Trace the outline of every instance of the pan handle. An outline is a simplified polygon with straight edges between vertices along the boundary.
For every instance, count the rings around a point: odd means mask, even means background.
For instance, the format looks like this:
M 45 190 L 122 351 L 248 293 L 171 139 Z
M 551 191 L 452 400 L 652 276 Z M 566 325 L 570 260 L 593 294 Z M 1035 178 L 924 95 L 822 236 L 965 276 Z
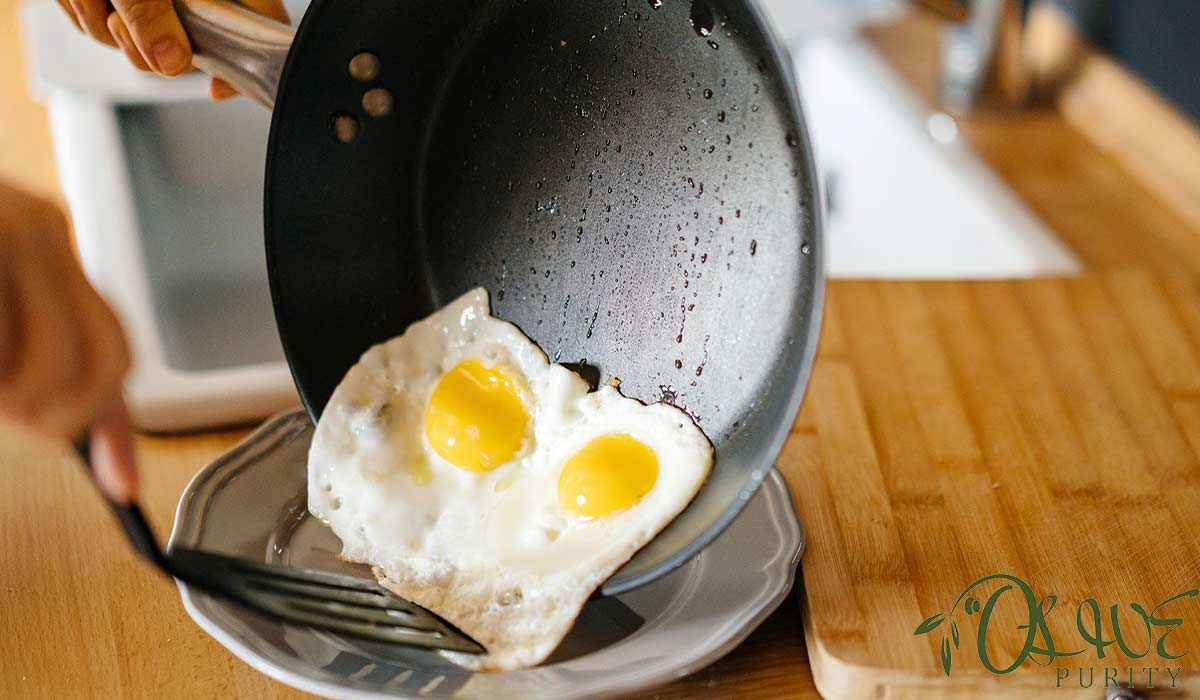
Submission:
M 175 9 L 192 45 L 194 66 L 208 74 L 225 80 L 241 93 L 250 97 L 269 109 L 273 109 L 283 67 L 294 37 L 294 30 L 289 26 L 264 17 L 228 0 L 174 0 Z

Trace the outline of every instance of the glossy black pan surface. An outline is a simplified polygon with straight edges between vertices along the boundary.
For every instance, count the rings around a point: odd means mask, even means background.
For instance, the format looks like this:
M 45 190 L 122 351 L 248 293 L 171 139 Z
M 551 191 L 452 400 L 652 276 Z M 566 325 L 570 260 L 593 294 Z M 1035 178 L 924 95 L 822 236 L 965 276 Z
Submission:
M 500 0 L 489 2 L 458 0 L 314 0 L 297 34 L 277 98 L 267 163 L 266 229 L 269 272 L 280 334 L 302 398 L 315 420 L 344 374 L 369 346 L 388 339 L 474 285 L 488 287 L 495 314 L 518 325 L 551 356 L 563 362 L 586 362 L 591 373 L 620 379 L 623 393 L 648 402 L 667 400 L 690 412 L 718 449 L 714 474 L 690 508 L 601 589 L 611 595 L 646 582 L 686 560 L 734 518 L 770 467 L 794 417 L 808 377 L 820 321 L 822 247 L 816 181 L 787 57 L 778 51 L 753 3 L 731 0 Z M 395 108 L 383 118 L 369 117 L 361 105 L 364 91 L 380 86 L 394 96 Z M 366 83 L 352 78 L 347 64 L 363 50 L 379 57 L 380 74 Z M 334 139 L 332 123 L 339 114 L 353 117 L 360 129 L 349 144 Z

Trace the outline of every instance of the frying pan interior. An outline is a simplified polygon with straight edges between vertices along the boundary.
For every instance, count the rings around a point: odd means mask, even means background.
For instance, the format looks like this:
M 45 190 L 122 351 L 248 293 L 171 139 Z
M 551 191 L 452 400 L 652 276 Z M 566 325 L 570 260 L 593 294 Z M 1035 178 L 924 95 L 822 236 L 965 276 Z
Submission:
M 284 72 L 272 129 L 267 174 L 268 261 L 280 332 L 301 395 L 315 420 L 344 373 L 368 346 L 388 339 L 474 285 L 488 287 L 496 315 L 517 324 L 554 359 L 584 366 L 592 381 L 619 377 L 622 392 L 647 402 L 669 401 L 690 413 L 716 446 L 715 472 L 689 509 L 603 587 L 611 595 L 647 582 L 688 559 L 732 520 L 769 469 L 794 417 L 808 374 L 819 323 L 821 240 L 811 157 L 786 59 L 779 54 L 753 4 L 730 0 L 512 0 L 491 2 L 316 0 L 301 26 Z M 395 109 L 382 119 L 369 116 L 360 105 L 364 91 L 380 86 L 394 97 Z M 379 57 L 379 77 L 365 83 L 351 78 L 346 64 L 362 50 Z M 330 133 L 338 115 L 360 125 L 355 140 L 340 144 Z

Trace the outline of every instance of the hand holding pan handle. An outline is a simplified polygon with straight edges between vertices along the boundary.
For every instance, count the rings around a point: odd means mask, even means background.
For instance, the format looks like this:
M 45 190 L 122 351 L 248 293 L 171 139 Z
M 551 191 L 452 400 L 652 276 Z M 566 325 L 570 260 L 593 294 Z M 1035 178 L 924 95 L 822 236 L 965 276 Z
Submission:
M 294 30 L 288 25 L 266 18 L 228 0 L 173 0 L 177 15 L 192 44 L 194 66 L 209 75 L 223 79 L 240 92 L 269 108 L 273 108 L 283 67 L 294 37 Z

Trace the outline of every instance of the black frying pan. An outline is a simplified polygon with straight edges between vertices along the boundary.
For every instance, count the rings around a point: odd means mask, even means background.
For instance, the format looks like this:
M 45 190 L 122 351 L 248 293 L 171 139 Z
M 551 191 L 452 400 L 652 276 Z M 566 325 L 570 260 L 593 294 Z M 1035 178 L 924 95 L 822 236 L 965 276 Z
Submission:
M 616 376 L 624 393 L 647 402 L 666 401 L 688 410 L 716 446 L 715 471 L 688 510 L 603 586 L 603 594 L 619 593 L 657 578 L 695 554 L 731 521 L 758 487 L 788 432 L 806 385 L 817 337 L 822 295 L 822 241 L 816 178 L 790 66 L 754 4 L 745 0 L 314 0 L 296 32 L 214 0 L 177 1 L 197 53 L 197 64 L 274 108 L 266 168 L 265 222 L 268 266 L 278 328 L 301 398 L 315 421 L 344 374 L 369 346 L 387 340 L 476 284 L 488 287 L 496 315 L 517 324 L 553 358 L 574 364 L 593 382 Z

